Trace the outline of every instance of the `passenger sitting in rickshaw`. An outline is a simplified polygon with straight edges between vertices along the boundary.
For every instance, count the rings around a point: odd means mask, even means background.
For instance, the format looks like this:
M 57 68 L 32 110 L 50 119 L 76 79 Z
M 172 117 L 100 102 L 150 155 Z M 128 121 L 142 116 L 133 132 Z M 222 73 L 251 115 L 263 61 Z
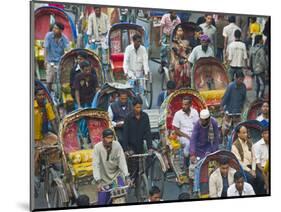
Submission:
M 84 61 L 79 65 L 82 71 L 82 72 L 76 75 L 74 81 L 73 87 L 75 90 L 75 109 L 79 109 L 84 108 L 91 107 L 91 104 L 95 95 L 98 84 L 97 78 L 92 74 L 91 70 L 91 66 L 89 62 L 88 61 Z M 79 122 L 79 127 L 80 135 L 82 136 L 84 144 L 90 144 L 89 140 L 88 139 L 88 131 L 87 124 L 85 119 L 81 119 Z
M 105 129 L 103 132 L 103 138 L 102 142 L 97 143 L 94 147 L 93 154 L 93 172 L 94 182 L 97 187 L 98 197 L 98 205 L 106 205 L 111 203 L 111 198 L 110 194 L 107 190 L 118 187 L 121 187 L 127 185 L 131 185 L 131 181 L 129 176 L 127 164 L 123 150 L 121 146 L 114 138 L 114 132 L 110 129 Z
M 248 138 L 248 131 L 246 127 L 242 125 L 237 128 L 237 133 L 238 137 L 236 141 L 232 144 L 232 148 L 231 150 L 237 158 L 240 163 L 241 164 L 246 176 L 248 182 L 252 185 L 254 189 L 256 194 L 261 195 L 265 194 L 264 183 L 262 172 L 258 169 L 256 167 L 256 163 L 255 154 L 252 142 Z
M 40 154 L 40 153 L 37 148 L 46 145 L 53 145 L 57 143 L 58 139 L 56 133 L 57 135 L 58 130 L 58 126 L 57 126 L 55 113 L 52 108 L 51 103 L 47 100 L 45 96 L 45 92 L 43 88 L 38 88 L 35 90 L 34 109 L 34 126 L 35 154 L 35 160 L 34 158 L 35 166 L 35 176 L 39 176 L 39 166 L 38 162 Z M 49 125 L 51 125 L 52 129 L 52 131 L 50 130 Z
M 129 113 L 133 111 L 133 106 L 131 102 L 129 101 L 128 100 L 128 95 L 127 91 L 122 91 L 122 90 L 119 92 L 119 96 L 118 101 L 113 102 L 109 107 L 108 109 L 108 113 L 111 120 L 112 124 L 115 129 L 116 134 L 118 138 L 119 143 L 123 146 L 124 145 L 123 140 L 123 131 L 124 121 L 126 117 Z
M 228 187 L 234 183 L 234 175 L 236 171 L 236 170 L 230 167 L 229 164 L 229 159 L 226 157 L 221 157 L 219 161 L 219 167 L 210 175 L 209 180 L 209 196 L 210 198 L 227 197 L 227 193 Z
M 199 117 L 198 113 L 195 109 L 191 107 L 192 105 L 192 99 L 189 97 L 184 97 L 182 100 L 182 109 L 176 112 L 174 116 L 172 124 L 175 129 L 176 132 L 179 137 L 180 142 L 183 149 L 184 161 L 184 162 L 186 170 L 187 172 L 189 164 L 189 154 L 190 140 L 195 123 L 198 121 Z
M 269 103 L 265 101 L 266 102 L 263 102 L 261 109 L 261 114 L 255 119 L 260 122 L 261 122 L 264 127 L 265 125 L 265 127 L 269 125 Z
M 77 53 L 77 57 L 74 65 L 71 71 L 70 76 L 70 82 L 71 94 L 74 99 L 75 99 L 75 93 L 74 82 L 75 78 L 78 74 L 82 72 L 81 68 L 81 64 L 85 61 L 87 61 L 88 57 L 87 53 L 82 51 L 81 51 Z M 95 78 L 97 79 L 96 71 L 95 70 L 91 70 L 92 73 Z
M 91 67 L 90 63 L 88 61 L 84 61 L 78 65 L 81 67 L 82 72 L 76 75 L 74 80 L 73 87 L 75 91 L 75 94 L 76 108 L 81 108 L 90 107 L 96 92 L 96 90 L 98 86 L 98 82 L 96 77 L 92 74 Z
M 142 42 L 142 38 L 140 34 L 134 34 L 132 38 L 133 39 L 133 43 L 126 47 L 124 55 L 124 60 L 123 67 L 124 73 L 126 78 L 129 79 L 129 83 L 137 90 L 134 91 L 138 94 L 141 93 L 140 89 L 145 85 L 140 85 L 140 87 L 136 88 L 135 85 L 135 79 L 144 78 L 148 79 L 149 70 L 148 61 L 148 56 L 147 52 L 145 48 L 141 43 Z
M 171 62 L 171 66 L 170 69 L 174 71 L 173 79 L 177 84 L 177 88 L 184 87 L 190 87 L 190 67 L 188 61 L 187 61 L 189 53 L 191 52 L 191 47 L 189 46 L 189 42 L 188 40 L 184 40 L 184 32 L 182 28 L 183 27 L 178 27 L 176 33 L 175 37 L 172 42 Z
M 219 131 L 218 124 L 215 118 L 211 117 L 210 113 L 208 109 L 204 109 L 200 111 L 200 119 L 195 123 L 190 140 L 190 159 L 189 174 L 190 184 L 193 185 L 194 173 L 195 168 L 196 164 L 199 160 L 203 158 L 207 155 L 218 150 L 218 146 L 220 142 L 220 135 Z M 190 189 L 192 189 L 191 185 L 190 187 Z
M 247 196 L 254 195 L 255 195 L 255 193 L 253 188 L 250 183 L 244 182 L 244 177 L 242 172 L 240 171 L 236 171 L 234 175 L 234 184 L 233 184 L 228 188 L 227 193 L 227 197 Z
M 176 87 L 176 83 L 174 81 L 170 80 L 169 80 L 166 85 L 167 89 L 166 91 L 163 91 L 159 94 L 157 102 L 157 106 L 160 107 L 164 101 L 171 93 L 175 91 Z

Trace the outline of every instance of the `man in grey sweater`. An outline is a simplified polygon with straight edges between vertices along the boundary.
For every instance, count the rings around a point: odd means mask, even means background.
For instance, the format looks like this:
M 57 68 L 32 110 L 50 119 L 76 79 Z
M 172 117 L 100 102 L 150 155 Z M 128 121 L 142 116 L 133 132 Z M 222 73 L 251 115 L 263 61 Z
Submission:
M 103 132 L 103 141 L 99 143 L 94 146 L 93 157 L 93 171 L 94 181 L 97 187 L 98 195 L 98 205 L 104 205 L 110 203 L 110 192 L 105 191 L 115 186 L 124 186 L 125 184 L 130 185 L 131 183 L 129 176 L 127 165 L 124 153 L 122 148 L 118 141 L 114 140 L 114 132 L 110 129 L 105 129 Z

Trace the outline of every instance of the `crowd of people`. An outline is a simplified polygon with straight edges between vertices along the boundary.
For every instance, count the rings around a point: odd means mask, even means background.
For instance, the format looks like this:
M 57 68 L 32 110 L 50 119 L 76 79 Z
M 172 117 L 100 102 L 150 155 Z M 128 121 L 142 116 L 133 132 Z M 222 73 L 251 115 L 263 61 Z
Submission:
M 169 65 L 171 80 L 167 82 L 167 89 L 159 94 L 157 104 L 160 107 L 167 97 L 177 89 L 185 87 L 194 87 L 192 69 L 198 60 L 203 57 L 216 57 L 220 62 L 225 64 L 230 82 L 227 87 L 221 102 L 220 109 L 224 114 L 223 129 L 232 124 L 237 125 L 241 120 L 241 116 L 247 97 L 247 89 L 244 83 L 245 75 L 250 73 L 244 71 L 249 68 L 256 81 L 256 99 L 264 101 L 260 114 L 256 118 L 263 126 L 261 139 L 255 145 L 249 137 L 248 129 L 244 126 L 240 126 L 237 130 L 237 138 L 232 145 L 231 150 L 241 165 L 242 170 L 236 170 L 230 166 L 229 158 L 221 158 L 217 169 L 213 171 L 209 178 L 209 197 L 213 198 L 250 195 L 259 195 L 268 194 L 269 190 L 268 174 L 265 170 L 269 159 L 269 104 L 265 99 L 267 82 L 269 73 L 268 56 L 269 41 L 268 20 L 259 24 L 256 17 L 249 18 L 242 16 L 229 16 L 227 21 L 224 15 L 207 14 L 199 18 L 192 39 L 187 41 L 184 37 L 184 28 L 178 27 L 174 38 L 171 42 L 171 59 L 168 53 L 167 45 L 174 29 L 181 21 L 175 10 L 163 15 L 161 22 L 159 43 L 162 45 L 160 55 L 162 65 Z M 105 129 L 102 134 L 102 141 L 94 146 L 93 163 L 93 171 L 94 183 L 97 187 L 98 195 L 98 204 L 104 205 L 108 203 L 110 198 L 109 193 L 104 192 L 107 185 L 115 181 L 119 186 L 132 185 L 131 174 L 138 171 L 138 163 L 129 164 L 125 158 L 134 154 L 153 153 L 152 138 L 149 116 L 142 109 L 143 101 L 138 95 L 130 101 L 127 91 L 119 91 L 118 99 L 109 106 L 108 111 L 109 117 L 114 129 Z M 190 190 L 180 194 L 177 199 L 184 200 L 191 198 L 194 179 L 194 170 L 197 163 L 207 155 L 218 150 L 222 139 L 220 125 L 207 108 L 199 111 L 193 108 L 192 98 L 184 97 L 182 101 L 182 109 L 176 112 L 172 121 L 174 141 L 178 140 L 177 144 L 172 144 L 183 151 L 184 159 L 184 172 L 187 176 Z M 73 109 L 90 108 L 95 95 L 101 86 L 98 81 L 97 74 L 84 52 L 78 52 L 75 63 L 70 74 L 70 82 L 71 94 L 75 103 Z M 36 88 L 34 102 L 35 130 L 35 142 L 36 146 L 53 143 L 57 140 L 58 127 L 55 121 L 55 113 L 45 96 L 42 88 Z M 62 56 L 70 49 L 69 42 L 63 32 L 65 26 L 57 21 L 53 26 L 51 31 L 47 33 L 44 41 L 45 53 L 46 83 L 50 92 L 54 91 L 53 84 L 56 78 L 58 65 Z M 101 59 L 104 69 L 108 71 L 108 61 L 106 61 L 108 50 L 106 37 L 111 25 L 108 15 L 102 12 L 100 7 L 95 7 L 93 12 L 89 16 L 87 21 L 88 25 L 83 28 L 86 36 L 85 48 L 89 48 L 97 52 Z M 132 38 L 132 43 L 125 48 L 123 68 L 125 76 L 129 79 L 144 77 L 148 78 L 149 68 L 147 49 L 142 45 L 142 37 L 136 33 Z M 148 202 L 161 201 L 160 189 L 154 185 L 150 190 Z M 82 205 L 87 204 L 87 197 L 81 196 L 79 201 Z M 83 133 L 86 124 L 80 122 L 79 127 Z M 38 167 L 34 174 L 38 177 Z M 38 161 L 38 152 L 34 161 Z M 178 150 L 173 152 L 178 155 Z

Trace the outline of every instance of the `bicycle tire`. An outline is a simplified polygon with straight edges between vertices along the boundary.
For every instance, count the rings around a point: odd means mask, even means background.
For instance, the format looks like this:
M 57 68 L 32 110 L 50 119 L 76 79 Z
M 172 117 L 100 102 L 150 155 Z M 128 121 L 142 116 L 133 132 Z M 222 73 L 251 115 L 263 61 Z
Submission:
M 164 191 L 165 174 L 162 169 L 160 161 L 156 158 L 155 158 L 152 163 L 150 170 L 150 174 L 151 188 L 152 186 L 156 186 L 160 189 L 161 193 L 161 198 L 163 197 Z

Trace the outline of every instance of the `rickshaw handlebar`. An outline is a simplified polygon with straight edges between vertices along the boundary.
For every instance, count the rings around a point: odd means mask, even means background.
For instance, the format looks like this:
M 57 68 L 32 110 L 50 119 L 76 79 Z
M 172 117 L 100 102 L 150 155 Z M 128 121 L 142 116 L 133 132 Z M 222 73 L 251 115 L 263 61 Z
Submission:
M 133 158 L 146 157 L 150 156 L 153 154 L 145 153 L 143 154 L 137 154 L 129 155 L 128 158 Z

